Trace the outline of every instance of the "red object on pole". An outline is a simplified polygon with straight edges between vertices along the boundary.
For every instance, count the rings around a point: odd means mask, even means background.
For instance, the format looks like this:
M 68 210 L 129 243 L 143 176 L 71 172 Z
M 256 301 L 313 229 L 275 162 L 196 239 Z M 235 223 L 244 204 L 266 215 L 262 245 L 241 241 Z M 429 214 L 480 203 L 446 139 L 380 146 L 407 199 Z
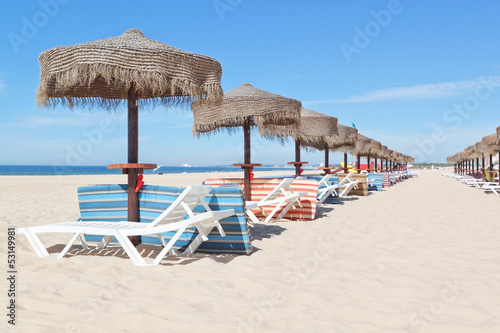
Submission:
M 142 186 L 144 185 L 143 176 L 144 175 L 140 174 L 137 177 L 137 184 L 135 188 L 135 192 L 138 193 Z

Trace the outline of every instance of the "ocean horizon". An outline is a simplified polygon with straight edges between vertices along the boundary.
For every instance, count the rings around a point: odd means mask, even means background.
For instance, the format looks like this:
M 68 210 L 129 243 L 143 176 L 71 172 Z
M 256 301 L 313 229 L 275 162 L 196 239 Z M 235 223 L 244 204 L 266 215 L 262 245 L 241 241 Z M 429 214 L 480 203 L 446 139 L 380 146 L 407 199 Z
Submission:
M 86 166 L 34 165 L 0 165 L 0 176 L 20 176 L 65 175 L 90 175 L 113 174 L 122 174 L 121 169 L 108 169 L 107 166 Z M 242 171 L 242 168 L 231 166 L 222 165 L 220 166 L 195 166 L 191 167 L 177 166 L 161 166 L 157 169 L 153 170 L 145 170 L 143 174 L 156 174 L 195 173 L 218 172 L 235 172 Z M 264 166 L 255 168 L 256 171 L 264 171 L 265 170 L 270 171 L 288 169 L 292 170 L 292 167 L 286 166 L 281 167 L 277 166 Z

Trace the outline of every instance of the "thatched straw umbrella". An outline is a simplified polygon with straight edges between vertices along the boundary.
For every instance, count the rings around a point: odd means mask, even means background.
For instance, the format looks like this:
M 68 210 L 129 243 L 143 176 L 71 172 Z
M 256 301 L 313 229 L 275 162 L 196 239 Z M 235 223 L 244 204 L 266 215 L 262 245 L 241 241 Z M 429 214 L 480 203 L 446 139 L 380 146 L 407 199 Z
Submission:
M 274 125 L 266 126 L 259 128 L 260 135 L 271 140 L 277 139 L 283 143 L 289 137 L 293 138 L 295 142 L 295 161 L 287 163 L 295 165 L 295 177 L 299 176 L 301 172 L 301 166 L 307 162 L 300 161 L 300 149 L 301 145 L 308 146 L 322 146 L 326 145 L 326 137 L 338 136 L 338 131 L 337 127 L 338 119 L 334 117 L 325 115 L 308 109 L 301 108 L 300 119 L 298 123 L 284 126 Z
M 382 146 L 379 142 L 363 135 L 358 135 L 358 138 L 354 145 L 348 146 L 344 146 L 339 149 L 345 153 L 349 153 L 354 155 L 358 155 L 357 164 L 356 168 L 360 170 L 360 160 L 361 156 L 365 156 L 369 159 L 370 156 L 374 156 L 379 153 Z M 369 165 L 369 160 L 368 163 Z
M 213 59 L 202 55 L 193 54 L 147 38 L 137 29 L 130 29 L 120 36 L 69 46 L 60 46 L 43 52 L 39 58 L 41 70 L 40 83 L 37 90 L 36 99 L 39 106 L 54 106 L 59 103 L 63 105 L 97 107 L 114 110 L 121 102 L 128 100 L 128 163 L 107 166 L 111 168 L 122 168 L 124 173 L 128 173 L 128 221 L 139 221 L 138 210 L 138 199 L 135 190 L 138 175 L 144 169 L 154 169 L 156 164 L 138 164 L 138 104 L 159 104 L 170 105 L 185 104 L 195 99 L 208 97 L 219 101 L 222 96 L 220 81 L 222 71 L 220 63 Z M 134 238 L 133 243 L 141 241 Z
M 325 166 L 329 165 L 328 158 L 328 151 L 340 151 L 344 153 L 344 173 L 347 173 L 347 150 L 355 146 L 358 139 L 358 131 L 356 128 L 339 124 L 337 125 L 339 136 L 330 136 L 326 137 L 326 143 L 325 147 L 318 147 L 317 150 L 325 149 Z
M 301 142 L 302 146 L 304 146 L 308 149 L 314 149 L 320 151 L 324 151 L 325 155 L 325 161 L 324 163 L 325 167 L 319 168 L 324 170 L 325 174 L 329 173 L 333 168 L 329 167 L 329 151 L 342 151 L 342 149 L 347 147 L 354 146 L 357 140 L 358 134 L 357 129 L 352 127 L 343 125 L 341 124 L 337 124 L 338 135 L 334 135 L 324 136 L 324 142 Z M 345 153 L 344 156 L 345 163 L 347 164 L 347 153 Z
M 208 133 L 225 129 L 230 132 L 237 127 L 243 127 L 244 135 L 244 164 L 234 164 L 244 169 L 244 174 L 245 200 L 250 200 L 250 173 L 254 166 L 259 166 L 260 164 L 251 164 L 250 147 L 250 132 L 251 126 L 264 127 L 271 124 L 288 125 L 298 123 L 300 116 L 301 102 L 265 91 L 258 89 L 247 83 L 244 83 L 238 88 L 225 92 L 221 102 L 219 103 L 207 100 L 205 101 L 196 101 L 191 104 L 194 116 L 193 131 L 193 135 L 198 135 L 202 133 Z
M 497 135 L 497 145 L 499 145 L 500 147 L 500 127 L 499 125 L 496 129 Z
M 500 144 L 497 143 L 498 135 L 498 127 L 497 129 L 497 133 L 491 134 L 482 138 L 482 142 L 484 149 L 489 156 L 489 163 L 490 167 L 488 171 L 493 172 L 493 154 L 498 153 L 499 153 L 499 161 L 500 159 Z
M 482 168 L 484 169 L 485 162 L 484 161 L 484 154 L 486 153 L 484 145 L 483 146 L 482 141 L 480 141 L 475 143 L 476 162 L 476 171 L 479 172 L 479 159 L 481 159 Z

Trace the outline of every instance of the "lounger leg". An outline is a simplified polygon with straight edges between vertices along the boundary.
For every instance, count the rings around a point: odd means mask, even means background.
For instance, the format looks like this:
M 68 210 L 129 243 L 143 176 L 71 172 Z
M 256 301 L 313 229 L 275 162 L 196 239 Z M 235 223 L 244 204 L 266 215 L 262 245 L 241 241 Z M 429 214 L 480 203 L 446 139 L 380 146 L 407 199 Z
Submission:
M 107 246 L 114 236 L 104 236 L 97 246 L 96 249 L 98 249 L 98 250 L 106 248 Z
M 73 244 L 80 235 L 79 233 L 75 233 L 71 239 L 59 255 L 58 258 L 59 259 L 63 258 L 64 256 L 72 246 Z
M 214 227 L 217 228 L 222 237 L 225 237 L 226 235 L 222 227 L 218 221 L 210 223 L 203 223 L 195 226 L 199 233 L 197 237 L 191 242 L 183 253 L 183 255 L 189 255 L 195 252 L 202 242 L 209 240 L 208 236 Z
M 163 258 L 171 249 L 173 246 L 177 241 L 185 230 L 187 226 L 183 228 L 180 228 L 167 244 L 154 260 L 153 263 L 155 265 L 159 264 L 159 263 Z
M 259 220 L 258 219 L 253 212 L 249 209 L 247 210 L 246 211 L 248 217 L 249 217 L 253 224 L 258 223 L 259 223 Z
M 267 215 L 266 220 L 265 218 L 264 223 L 268 223 L 270 220 L 274 215 L 282 206 L 280 205 L 276 205 L 275 207 L 269 215 Z M 290 203 L 291 202 L 287 203 L 290 204 Z
M 79 234 L 78 238 L 80 242 L 80 243 L 85 250 L 88 250 L 89 248 L 89 247 L 86 242 L 84 236 L 83 238 L 81 234 Z
M 157 236 L 160 240 L 162 244 L 163 247 L 166 246 L 167 243 L 166 243 L 164 238 L 163 237 L 159 232 L 157 235 Z
M 114 236 L 118 241 L 128 255 L 132 261 L 136 266 L 140 266 L 147 265 L 145 261 L 131 242 L 128 238 L 128 237 L 121 234 L 122 233 L 116 232 L 118 233 Z
M 197 225 L 196 227 L 198 231 L 199 234 L 197 236 L 194 240 L 190 242 L 186 249 L 183 253 L 183 255 L 189 255 L 195 252 L 200 245 L 204 241 L 208 240 L 208 235 L 213 228 L 215 226 L 206 227 L 208 226 Z
M 283 218 L 283 217 L 289 210 L 292 206 L 294 202 L 292 201 L 293 202 L 288 202 L 288 203 L 284 208 L 280 214 L 278 215 L 277 219 L 279 219 Z
M 43 244 L 41 242 L 37 235 L 27 228 L 25 228 L 23 233 L 24 233 L 26 237 L 38 256 L 44 258 L 42 257 L 46 257 L 50 256 Z

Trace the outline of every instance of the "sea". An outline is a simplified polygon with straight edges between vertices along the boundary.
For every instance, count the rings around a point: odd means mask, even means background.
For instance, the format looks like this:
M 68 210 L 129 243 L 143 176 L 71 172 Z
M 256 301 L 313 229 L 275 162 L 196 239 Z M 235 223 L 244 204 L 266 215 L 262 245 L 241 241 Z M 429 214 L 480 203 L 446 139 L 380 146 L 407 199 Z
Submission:
M 90 175 L 113 174 L 122 174 L 121 169 L 108 169 L 107 166 L 60 166 L 38 165 L 0 165 L 0 175 L 19 176 L 62 175 Z M 165 174 L 188 173 L 234 172 L 242 171 L 242 168 L 231 166 L 194 166 L 190 167 L 178 166 L 161 166 L 155 170 L 144 170 L 145 174 Z M 257 171 L 294 170 L 290 167 L 286 166 L 264 166 L 262 167 L 257 167 L 253 170 Z

